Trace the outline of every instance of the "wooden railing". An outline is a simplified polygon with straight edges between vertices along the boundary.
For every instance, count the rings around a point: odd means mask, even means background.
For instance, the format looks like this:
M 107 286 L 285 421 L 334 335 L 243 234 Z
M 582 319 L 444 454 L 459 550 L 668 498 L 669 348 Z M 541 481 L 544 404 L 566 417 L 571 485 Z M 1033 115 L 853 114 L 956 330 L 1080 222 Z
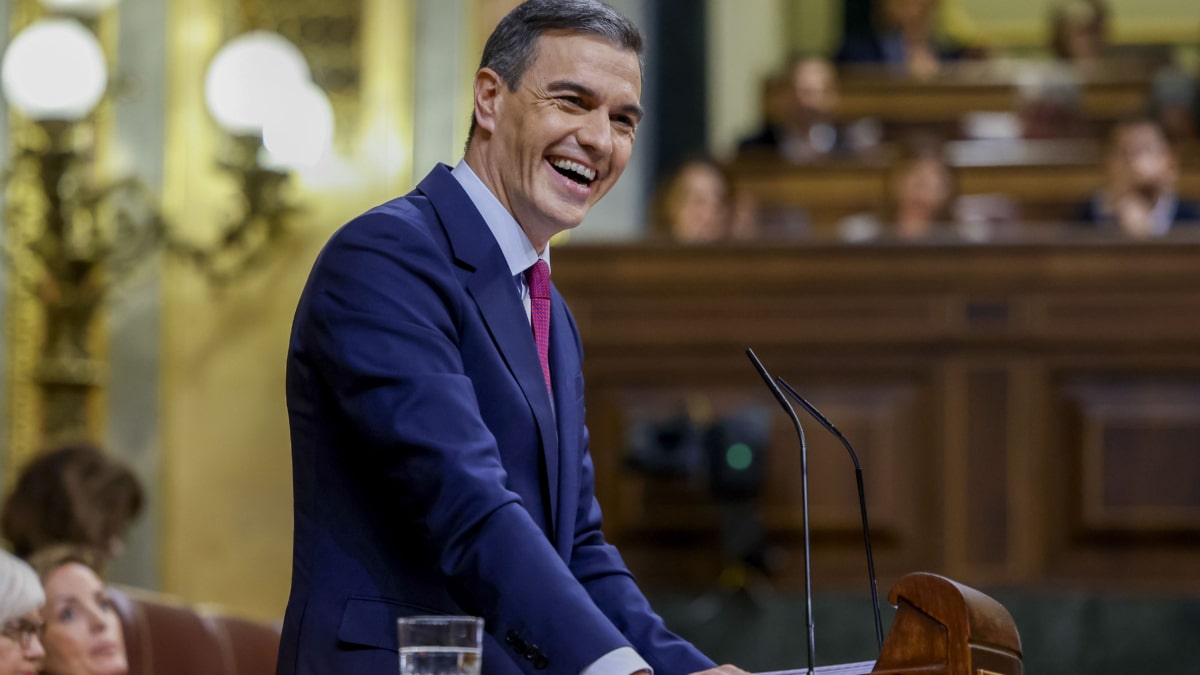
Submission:
M 972 584 L 1061 584 L 1200 591 L 1200 264 L 1200 240 L 1175 238 L 1166 241 L 1050 240 L 987 246 L 965 244 L 865 246 L 764 244 L 725 248 L 626 245 L 562 247 L 555 252 L 555 283 L 570 303 L 584 338 L 589 424 L 607 533 L 618 542 L 640 580 L 693 587 L 715 584 L 726 562 L 717 555 L 730 506 L 714 498 L 704 466 L 677 476 L 632 470 L 627 463 L 637 430 L 674 417 L 698 425 L 749 409 L 765 410 L 770 424 L 758 512 L 772 550 L 789 553 L 771 574 L 778 585 L 795 585 L 800 577 L 799 448 L 794 434 L 743 354 L 752 346 L 777 375 L 784 376 L 840 427 L 863 459 L 881 583 L 917 569 L 936 571 Z M 814 569 L 821 584 L 857 584 L 864 570 L 853 474 L 843 450 L 816 425 L 808 425 Z
M 1012 201 L 1022 219 L 1031 222 L 1063 221 L 1105 183 L 1102 147 L 1098 141 L 1077 140 L 1073 141 L 961 141 L 948 143 L 944 149 L 945 159 L 955 178 L 955 192 L 960 195 L 997 194 Z M 763 212 L 776 218 L 790 211 L 809 224 L 807 234 L 832 236 L 832 225 L 850 215 L 865 212 L 883 218 L 888 203 L 892 164 L 886 154 L 859 159 L 847 158 L 796 166 L 772 158 L 752 157 L 735 163 L 730 170 L 736 188 L 752 196 Z M 1195 159 L 1193 147 L 1184 152 L 1178 191 L 1183 198 L 1200 199 L 1200 164 Z

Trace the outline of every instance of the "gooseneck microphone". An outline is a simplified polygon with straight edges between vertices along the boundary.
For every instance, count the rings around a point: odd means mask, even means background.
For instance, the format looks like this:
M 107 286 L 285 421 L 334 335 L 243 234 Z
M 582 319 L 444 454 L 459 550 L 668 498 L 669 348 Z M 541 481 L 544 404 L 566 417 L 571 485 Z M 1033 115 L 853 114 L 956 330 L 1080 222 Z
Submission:
M 870 538 L 862 468 L 855 452 L 848 440 L 824 415 L 802 396 L 782 378 L 775 378 L 779 385 L 815 419 L 844 445 L 855 467 L 862 526 L 873 607 L 878 649 L 882 650 L 883 638 L 882 622 L 877 589 L 877 581 Z
M 808 489 L 808 467 L 806 441 L 803 429 L 798 416 L 789 402 L 753 351 L 748 348 L 745 352 L 774 396 L 789 416 L 798 434 L 801 450 L 802 500 L 804 556 L 804 571 L 806 606 L 808 673 L 812 675 L 816 671 L 814 654 L 815 632 L 813 618 L 811 578 L 811 556 Z

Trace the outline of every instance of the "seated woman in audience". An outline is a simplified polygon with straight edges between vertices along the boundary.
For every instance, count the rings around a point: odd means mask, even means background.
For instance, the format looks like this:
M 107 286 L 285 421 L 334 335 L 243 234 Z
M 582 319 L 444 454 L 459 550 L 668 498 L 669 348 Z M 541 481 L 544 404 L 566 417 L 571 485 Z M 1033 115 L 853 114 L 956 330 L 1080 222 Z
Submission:
M 655 232 L 681 243 L 696 244 L 711 243 L 733 239 L 745 239 L 753 235 L 753 220 L 752 205 L 743 197 L 735 196 L 729 177 L 721 165 L 709 158 L 694 158 L 686 161 L 663 182 L 656 195 L 652 217 Z
M 964 51 L 937 36 L 938 0 L 882 0 L 876 34 L 848 38 L 839 50 L 836 61 L 841 64 L 882 64 L 897 67 L 913 77 L 923 78 L 930 77 L 939 72 L 942 62 L 961 59 Z
M 1111 131 L 1106 160 L 1107 175 L 1106 183 L 1093 198 L 1077 209 L 1075 221 L 1098 226 L 1115 226 L 1128 236 L 1142 237 L 1163 235 L 1175 225 L 1194 224 L 1200 219 L 1200 205 L 1180 200 L 1175 191 L 1179 176 L 1179 162 L 1161 126 L 1152 118 L 1138 118 L 1117 124 Z
M 44 639 L 45 653 L 43 672 L 47 675 L 126 675 L 128 669 L 123 630 L 116 608 L 106 587 L 94 570 L 85 551 L 68 547 L 54 547 L 36 553 L 30 561 L 41 577 L 46 600 L 41 612 L 45 627 Z
M 952 174 L 942 159 L 939 149 L 930 148 L 914 154 L 901 163 L 894 176 L 891 192 L 895 232 L 897 236 L 907 239 L 924 237 L 933 233 L 936 225 L 950 221 L 950 208 L 954 190 Z
M 0 675 L 36 675 L 42 665 L 45 653 L 41 640 L 43 621 L 39 612 L 45 600 L 43 590 L 36 574 L 29 565 L 5 551 L 0 550 Z
M 92 445 L 80 444 L 60 448 L 40 454 L 24 467 L 12 491 L 7 495 L 0 518 L 0 533 L 10 542 L 13 552 L 23 558 L 35 551 L 52 545 L 69 544 L 87 548 L 94 552 L 97 564 L 101 565 L 122 550 L 125 531 L 142 508 L 143 492 L 140 482 L 127 465 Z
M 951 221 L 951 208 L 955 190 L 953 176 L 942 158 L 940 148 L 933 144 L 922 144 L 911 149 L 907 155 L 898 160 L 892 169 L 888 189 L 889 200 L 882 222 L 873 214 L 858 214 L 844 219 L 838 226 L 839 236 L 850 241 L 858 241 L 883 236 L 892 236 L 902 239 L 920 239 L 936 234 L 938 227 Z
M 1065 0 L 1054 7 L 1051 16 L 1052 51 L 1059 60 L 1075 63 L 1084 63 L 1102 59 L 1108 47 L 1108 9 L 1101 0 Z

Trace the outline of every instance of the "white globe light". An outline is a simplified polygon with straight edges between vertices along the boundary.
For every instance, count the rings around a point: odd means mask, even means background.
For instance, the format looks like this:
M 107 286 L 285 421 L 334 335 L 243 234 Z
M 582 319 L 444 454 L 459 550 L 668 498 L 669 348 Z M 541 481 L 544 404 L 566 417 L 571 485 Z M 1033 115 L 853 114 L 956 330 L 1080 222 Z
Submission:
M 117 4 L 120 0 L 41 0 L 42 5 L 47 11 L 87 17 L 94 17 Z
M 261 133 L 264 120 L 273 103 L 290 91 L 311 80 L 307 63 L 298 48 L 277 33 L 265 31 L 254 31 L 239 36 L 225 45 L 214 58 L 208 69 L 205 86 L 206 101 L 210 112 L 220 126 L 230 133 L 252 135 Z
M 58 18 L 37 21 L 18 34 L 11 42 L 0 66 L 0 80 L 5 98 L 24 115 L 35 120 L 78 120 L 90 113 L 104 94 L 107 82 L 106 64 L 101 46 L 93 33 L 73 19 Z
M 308 167 L 317 164 L 328 151 L 332 143 L 335 121 L 332 107 L 326 94 L 314 84 L 308 82 L 287 93 L 279 99 L 268 115 L 263 128 L 263 144 L 274 162 L 288 168 Z

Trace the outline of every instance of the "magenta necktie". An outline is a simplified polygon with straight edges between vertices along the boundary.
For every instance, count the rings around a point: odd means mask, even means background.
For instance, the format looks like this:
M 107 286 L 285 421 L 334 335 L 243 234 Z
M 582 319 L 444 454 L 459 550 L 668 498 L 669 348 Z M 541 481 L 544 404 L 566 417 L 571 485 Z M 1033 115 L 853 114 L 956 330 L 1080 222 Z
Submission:
M 527 282 L 530 288 L 531 302 L 531 323 L 540 363 L 548 393 L 553 396 L 548 355 L 551 294 L 550 271 L 547 263 L 540 259 L 527 270 Z

